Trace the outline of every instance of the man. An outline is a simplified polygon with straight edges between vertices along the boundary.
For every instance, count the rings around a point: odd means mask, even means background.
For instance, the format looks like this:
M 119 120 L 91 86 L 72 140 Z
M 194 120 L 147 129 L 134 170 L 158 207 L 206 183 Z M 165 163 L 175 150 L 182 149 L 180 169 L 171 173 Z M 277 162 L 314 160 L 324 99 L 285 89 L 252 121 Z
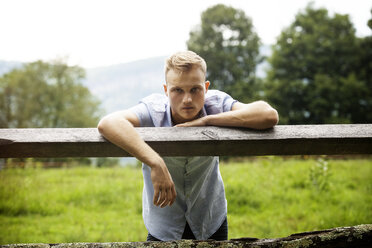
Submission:
M 155 240 L 204 239 L 227 240 L 227 207 L 224 188 L 219 169 L 218 157 L 161 157 L 140 138 L 134 127 L 154 126 L 159 127 L 201 126 L 210 125 L 244 127 L 258 129 L 266 129 L 278 124 L 278 112 L 265 102 L 261 101 L 245 104 L 238 102 L 225 93 L 215 90 L 208 91 L 210 82 L 206 80 L 206 62 L 194 52 L 186 51 L 173 54 L 166 62 L 164 95 L 156 94 L 145 98 L 137 105 L 127 110 L 116 112 L 103 118 L 98 125 L 99 132 L 110 141 L 125 150 L 138 159 L 143 162 L 144 189 L 143 194 L 143 217 L 148 233 L 148 241 Z

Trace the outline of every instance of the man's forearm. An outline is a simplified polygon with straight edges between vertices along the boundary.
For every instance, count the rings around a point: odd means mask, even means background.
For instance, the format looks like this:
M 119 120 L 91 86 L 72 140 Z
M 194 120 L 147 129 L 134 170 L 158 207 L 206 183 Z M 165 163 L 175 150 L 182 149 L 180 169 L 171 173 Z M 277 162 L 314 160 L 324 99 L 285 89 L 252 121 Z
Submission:
M 278 115 L 276 110 L 272 108 L 267 104 L 263 102 L 255 102 L 250 104 L 246 104 L 241 108 L 236 110 L 213 115 L 206 116 L 206 125 L 225 126 L 245 127 L 249 128 L 260 129 L 265 129 L 270 128 L 277 124 L 278 120 Z
M 114 117 L 107 117 L 100 122 L 98 126 L 99 132 L 107 139 L 114 144 L 118 146 L 126 151 L 138 159 L 151 167 L 155 166 L 162 160 L 160 156 L 150 147 L 146 144 L 136 131 L 131 123 L 126 119 L 113 116 Z
M 103 136 L 116 145 L 122 148 L 141 161 L 151 167 L 151 178 L 154 190 L 154 196 L 153 201 L 154 205 L 162 207 L 173 204 L 176 197 L 176 193 L 174 183 L 166 165 L 163 160 L 151 147 L 146 144 L 136 131 L 131 123 L 126 119 L 117 114 L 113 114 L 100 121 L 98 125 L 98 129 Z
M 233 107 L 232 111 L 225 112 L 213 115 L 209 115 L 192 121 L 177 125 L 185 127 L 188 126 L 205 126 L 207 125 L 222 126 L 243 127 L 257 129 L 265 129 L 270 128 L 277 124 L 279 119 L 277 111 L 265 102 L 261 101 L 257 101 L 249 104 L 236 103 Z

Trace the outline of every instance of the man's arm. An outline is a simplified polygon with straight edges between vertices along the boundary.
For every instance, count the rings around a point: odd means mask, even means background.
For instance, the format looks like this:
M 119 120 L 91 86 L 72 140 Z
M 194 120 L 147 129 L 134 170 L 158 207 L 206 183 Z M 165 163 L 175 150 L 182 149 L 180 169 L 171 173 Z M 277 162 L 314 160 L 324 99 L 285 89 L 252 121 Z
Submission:
M 151 178 L 154 189 L 154 197 L 153 201 L 156 206 L 164 207 L 168 205 L 172 205 L 176 197 L 175 187 L 170 174 L 163 160 L 151 147 L 147 145 L 139 135 L 134 128 L 140 126 L 140 122 L 137 116 L 130 111 L 126 110 L 113 113 L 105 117 L 99 122 L 98 127 L 99 132 L 107 139 L 114 144 L 120 147 L 144 163 L 151 167 Z
M 257 129 L 265 129 L 270 128 L 274 126 L 278 123 L 279 119 L 277 111 L 273 108 L 267 103 L 263 101 L 257 101 L 249 104 L 245 104 L 238 102 L 234 103 L 231 111 L 220 113 L 218 114 L 205 116 L 196 120 L 177 125 L 177 126 L 181 127 L 192 126 L 205 126 L 207 125 L 222 126 L 243 127 Z

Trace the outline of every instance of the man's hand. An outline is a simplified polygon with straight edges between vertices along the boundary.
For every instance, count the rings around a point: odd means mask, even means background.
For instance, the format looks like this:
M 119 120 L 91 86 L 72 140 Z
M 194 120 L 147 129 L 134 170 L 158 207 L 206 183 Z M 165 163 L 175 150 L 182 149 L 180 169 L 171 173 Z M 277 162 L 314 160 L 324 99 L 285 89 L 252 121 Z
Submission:
M 176 127 L 184 127 L 201 126 L 206 126 L 207 124 L 207 116 L 205 116 L 198 119 L 194 119 L 196 120 L 191 121 L 176 125 Z
M 171 206 L 174 202 L 176 198 L 176 195 L 175 186 L 170 174 L 165 164 L 159 166 L 155 166 L 151 168 L 151 178 L 153 185 L 154 191 L 154 195 L 153 202 L 155 206 L 159 206 L 162 208 L 168 205 Z
M 98 126 L 99 132 L 107 139 L 116 145 L 122 148 L 141 161 L 146 164 L 151 168 L 151 178 L 154 189 L 154 205 L 162 207 L 173 204 L 176 198 L 176 193 L 174 183 L 168 170 L 162 158 L 147 144 L 142 139 L 134 128 L 140 126 L 140 122 L 137 116 L 130 111 L 124 110 L 109 115 L 101 120 Z

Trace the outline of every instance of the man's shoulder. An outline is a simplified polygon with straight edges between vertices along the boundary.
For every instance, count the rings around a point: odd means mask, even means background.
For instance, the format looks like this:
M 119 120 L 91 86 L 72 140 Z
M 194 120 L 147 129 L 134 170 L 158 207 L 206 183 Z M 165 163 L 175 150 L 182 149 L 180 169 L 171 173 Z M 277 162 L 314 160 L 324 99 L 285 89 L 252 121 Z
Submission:
M 231 98 L 231 96 L 224 92 L 219 90 L 208 90 L 205 97 L 205 104 L 210 105 L 220 104 L 224 102 L 226 99 Z
M 233 103 L 236 102 L 231 96 L 226 93 L 222 91 L 216 90 L 208 90 L 206 95 L 205 97 L 205 101 L 204 106 L 208 115 L 213 114 L 217 114 L 217 113 L 230 111 Z

